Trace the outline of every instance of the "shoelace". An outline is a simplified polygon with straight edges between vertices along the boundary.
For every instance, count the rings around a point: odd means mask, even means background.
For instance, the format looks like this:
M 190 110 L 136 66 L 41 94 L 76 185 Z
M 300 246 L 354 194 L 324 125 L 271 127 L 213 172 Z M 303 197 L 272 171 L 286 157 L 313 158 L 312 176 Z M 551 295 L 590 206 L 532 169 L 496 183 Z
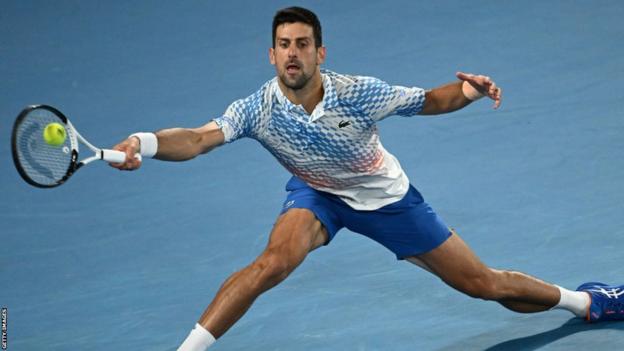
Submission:
M 619 288 L 613 288 L 608 290 L 601 287 L 602 288 L 594 289 L 590 290 L 604 295 L 610 299 L 619 299 L 620 296 L 624 295 L 624 290 L 623 290 Z

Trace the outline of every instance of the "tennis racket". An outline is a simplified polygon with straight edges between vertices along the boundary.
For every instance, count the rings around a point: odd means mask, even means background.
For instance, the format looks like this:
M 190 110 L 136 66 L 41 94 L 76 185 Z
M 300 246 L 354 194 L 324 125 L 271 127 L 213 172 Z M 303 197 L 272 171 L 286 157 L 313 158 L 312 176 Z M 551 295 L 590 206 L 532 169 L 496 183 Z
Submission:
M 80 168 L 96 160 L 101 160 L 113 163 L 123 163 L 127 155 L 123 152 L 114 150 L 97 148 L 80 135 L 66 116 L 55 108 L 47 105 L 33 105 L 25 108 L 18 116 L 14 124 L 12 134 L 12 155 L 15 166 L 22 178 L 28 183 L 36 187 L 45 188 L 50 188 L 58 186 L 64 183 Z M 51 123 L 57 123 L 65 128 L 66 136 L 62 145 L 50 145 L 43 139 L 44 129 Z M 91 150 L 95 155 L 79 160 L 79 141 Z M 140 159 L 140 154 L 134 156 Z

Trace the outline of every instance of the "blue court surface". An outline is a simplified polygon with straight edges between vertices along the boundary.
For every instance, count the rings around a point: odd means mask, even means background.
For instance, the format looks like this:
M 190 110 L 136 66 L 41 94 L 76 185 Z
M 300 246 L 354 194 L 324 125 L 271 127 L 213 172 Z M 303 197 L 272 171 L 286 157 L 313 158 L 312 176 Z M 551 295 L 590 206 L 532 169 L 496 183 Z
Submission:
M 85 137 L 98 146 L 112 146 L 133 132 L 177 126 L 196 127 L 221 114 L 232 101 L 250 94 L 275 75 L 267 57 L 271 39 L 270 24 L 276 9 L 294 4 L 286 1 L 0 1 L 0 306 L 8 308 L 8 350 L 174 350 L 186 336 L 225 278 L 261 253 L 284 198 L 288 173 L 254 140 L 241 140 L 189 162 L 171 163 L 147 160 L 139 172 L 120 172 L 100 163 L 83 168 L 65 185 L 48 191 L 24 184 L 12 165 L 9 133 L 15 116 L 27 104 L 48 103 L 64 111 Z M 380 123 L 383 146 L 398 157 L 413 183 L 448 224 L 455 228 L 484 261 L 493 267 L 519 270 L 572 289 L 587 280 L 624 284 L 624 88 L 623 1 L 352 1 L 297 1 L 316 12 L 322 21 L 328 57 L 325 67 L 338 72 L 376 76 L 394 84 L 433 87 L 454 80 L 456 70 L 490 75 L 504 90 L 503 106 L 497 112 L 484 100 L 456 113 L 438 117 L 390 118 Z M 496 304 L 468 298 L 412 264 L 398 261 L 380 245 L 345 230 L 328 246 L 315 251 L 284 283 L 260 297 L 240 322 L 215 344 L 214 350 L 618 350 L 624 343 L 624 323 L 586 324 L 564 310 L 532 315 L 513 314 Z

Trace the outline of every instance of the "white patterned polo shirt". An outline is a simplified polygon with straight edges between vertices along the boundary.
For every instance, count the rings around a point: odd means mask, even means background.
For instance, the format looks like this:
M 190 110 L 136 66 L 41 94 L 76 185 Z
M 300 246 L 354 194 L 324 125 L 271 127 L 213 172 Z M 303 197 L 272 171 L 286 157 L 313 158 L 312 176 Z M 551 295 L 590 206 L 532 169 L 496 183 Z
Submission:
M 379 138 L 376 122 L 392 115 L 414 116 L 422 110 L 425 99 L 425 92 L 422 88 L 394 86 L 373 77 L 344 75 L 326 70 L 321 70 L 324 97 L 311 114 L 307 113 L 302 106 L 291 103 L 281 91 L 276 78 L 267 82 L 254 94 L 234 102 L 229 106 L 223 116 L 215 119 L 225 136 L 225 142 L 229 143 L 243 137 L 256 139 L 291 173 L 307 183 L 311 188 L 337 195 L 355 210 L 374 210 L 400 200 L 409 189 L 409 181 L 396 158 L 383 148 Z

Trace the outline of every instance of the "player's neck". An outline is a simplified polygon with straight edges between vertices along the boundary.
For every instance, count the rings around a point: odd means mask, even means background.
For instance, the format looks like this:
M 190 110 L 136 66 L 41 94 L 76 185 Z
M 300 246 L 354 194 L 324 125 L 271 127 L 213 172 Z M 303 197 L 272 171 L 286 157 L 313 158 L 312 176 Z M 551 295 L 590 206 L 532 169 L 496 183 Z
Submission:
M 294 90 L 285 86 L 278 78 L 278 84 L 281 90 L 290 102 L 296 105 L 302 105 L 305 110 L 308 114 L 311 114 L 320 101 L 323 100 L 324 92 L 321 75 L 319 70 L 318 70 L 303 88 Z

